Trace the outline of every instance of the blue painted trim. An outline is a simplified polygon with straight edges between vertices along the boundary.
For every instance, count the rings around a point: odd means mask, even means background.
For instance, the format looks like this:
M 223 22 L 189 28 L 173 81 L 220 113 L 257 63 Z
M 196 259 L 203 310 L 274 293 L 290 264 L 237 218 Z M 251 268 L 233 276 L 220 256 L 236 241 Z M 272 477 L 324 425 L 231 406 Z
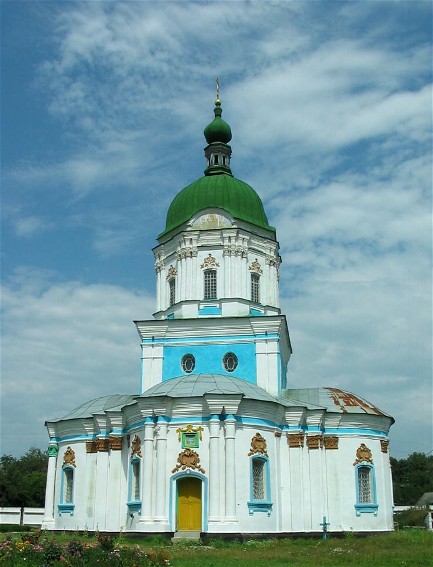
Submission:
M 66 503 L 62 504 L 58 504 L 58 511 L 60 516 L 65 513 L 67 513 L 71 516 L 75 515 L 74 514 L 74 512 L 75 504 L 71 503 Z
M 259 309 L 253 308 L 250 307 L 249 314 L 251 316 L 264 316 L 264 309 L 263 311 Z
M 200 479 L 202 482 L 202 532 L 208 532 L 208 480 L 206 476 L 188 469 L 185 471 L 179 472 L 173 475 L 170 479 L 169 513 L 169 521 L 170 531 L 175 532 L 177 529 L 177 506 L 178 500 L 177 481 L 182 478 L 189 477 L 194 477 Z
M 256 512 L 266 512 L 269 517 L 271 513 L 273 504 L 271 500 L 270 479 L 270 473 L 269 460 L 265 455 L 256 454 L 250 457 L 250 499 L 247 503 L 249 511 L 249 515 L 252 515 Z M 265 500 L 254 499 L 253 488 L 253 462 L 257 460 L 264 462 L 265 488 Z
M 388 438 L 388 434 L 385 431 L 367 429 L 357 428 L 329 428 L 324 430 L 325 434 L 358 434 L 378 436 Z
M 216 306 L 206 306 L 204 307 L 199 309 L 198 311 L 198 315 L 200 316 L 217 315 L 221 315 L 222 313 L 222 309 Z
M 377 516 L 378 507 L 377 500 L 375 469 L 375 467 L 371 463 L 365 462 L 361 462 L 354 467 L 355 475 L 356 497 L 356 503 L 355 505 L 356 515 L 359 516 L 363 513 L 374 513 L 375 516 Z M 370 469 L 371 488 L 372 498 L 372 502 L 366 503 L 361 503 L 359 497 L 359 485 L 358 472 L 359 468 L 366 468 Z
M 141 513 L 142 502 L 140 501 L 128 501 L 127 503 L 128 511 L 131 513 Z

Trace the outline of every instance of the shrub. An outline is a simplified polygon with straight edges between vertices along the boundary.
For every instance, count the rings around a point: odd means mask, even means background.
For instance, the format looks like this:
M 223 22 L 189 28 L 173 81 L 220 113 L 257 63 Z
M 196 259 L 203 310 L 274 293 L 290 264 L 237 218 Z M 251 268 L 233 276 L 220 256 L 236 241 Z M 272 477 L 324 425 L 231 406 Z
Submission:
M 425 527 L 425 517 L 428 511 L 427 508 L 412 508 L 399 512 L 394 515 L 394 520 L 397 524 L 399 529 L 403 529 L 405 527 Z

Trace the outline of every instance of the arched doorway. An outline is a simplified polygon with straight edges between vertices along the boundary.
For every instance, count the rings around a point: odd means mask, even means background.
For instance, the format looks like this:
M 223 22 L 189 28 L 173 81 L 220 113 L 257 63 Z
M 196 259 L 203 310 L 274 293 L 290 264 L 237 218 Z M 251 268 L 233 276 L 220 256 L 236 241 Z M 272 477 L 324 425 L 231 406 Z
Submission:
M 188 476 L 177 479 L 177 531 L 202 531 L 202 482 L 198 477 Z

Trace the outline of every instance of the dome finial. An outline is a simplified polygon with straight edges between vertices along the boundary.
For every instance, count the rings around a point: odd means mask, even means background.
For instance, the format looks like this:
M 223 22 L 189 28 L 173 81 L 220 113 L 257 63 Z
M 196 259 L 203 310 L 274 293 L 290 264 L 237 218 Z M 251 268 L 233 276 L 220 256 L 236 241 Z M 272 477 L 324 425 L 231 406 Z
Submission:
M 216 80 L 216 97 L 215 104 L 216 106 L 220 106 L 221 105 L 220 94 L 220 88 L 219 77 L 217 77 Z

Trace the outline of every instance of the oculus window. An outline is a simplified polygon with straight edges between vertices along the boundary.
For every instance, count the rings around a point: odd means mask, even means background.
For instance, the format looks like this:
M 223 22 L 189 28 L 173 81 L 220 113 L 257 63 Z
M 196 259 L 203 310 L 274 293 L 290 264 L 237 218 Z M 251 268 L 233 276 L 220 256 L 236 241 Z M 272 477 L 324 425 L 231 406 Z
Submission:
M 230 352 L 224 355 L 223 362 L 224 369 L 228 372 L 233 372 L 236 368 L 238 365 L 238 359 L 237 357 L 234 353 Z
M 187 373 L 191 373 L 194 370 L 195 366 L 195 359 L 193 355 L 191 354 L 187 354 L 182 357 L 181 365 L 183 370 L 183 371 Z

